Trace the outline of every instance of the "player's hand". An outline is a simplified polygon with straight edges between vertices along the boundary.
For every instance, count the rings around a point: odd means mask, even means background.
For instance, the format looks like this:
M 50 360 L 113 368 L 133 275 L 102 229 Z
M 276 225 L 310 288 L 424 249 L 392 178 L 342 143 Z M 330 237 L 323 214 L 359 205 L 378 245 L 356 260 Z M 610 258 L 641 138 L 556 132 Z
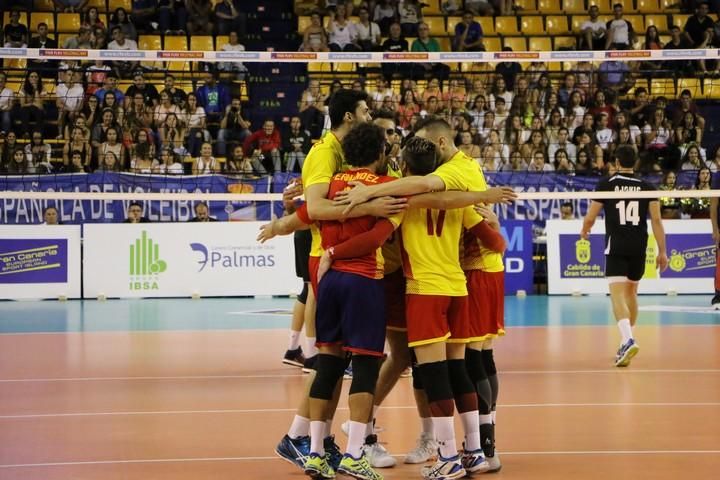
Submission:
M 332 259 L 330 256 L 328 251 L 325 251 L 320 260 L 317 277 L 318 279 L 318 285 L 324 275 L 330 268 L 332 264 Z
M 590 231 L 588 230 L 583 229 L 580 233 L 581 238 L 585 240 L 588 240 L 590 235 Z
M 269 223 L 261 226 L 260 231 L 256 239 L 258 241 L 262 244 L 276 236 L 274 229 L 275 219 Z
M 367 206 L 369 210 L 369 214 L 376 217 L 387 218 L 391 217 L 400 213 L 407 208 L 407 200 L 404 198 L 398 198 L 388 196 L 376 198 L 367 203 Z
M 662 253 L 657 256 L 656 261 L 656 265 L 658 269 L 662 272 L 666 270 L 668 266 L 668 259 L 666 253 Z
M 713 230 L 712 237 L 714 242 L 716 246 L 720 244 L 720 231 Z
M 494 187 L 486 190 L 487 197 L 484 203 L 498 203 L 507 204 L 517 199 L 517 195 L 515 191 L 510 187 Z
M 334 201 L 340 205 L 348 205 L 343 212 L 344 216 L 351 211 L 356 206 L 369 200 L 370 194 L 368 187 L 361 182 L 353 181 L 348 184 L 354 187 L 352 189 L 339 192 L 335 195 Z
M 303 187 L 301 183 L 297 182 L 292 182 L 283 190 L 283 204 L 286 211 L 291 212 L 294 210 L 295 205 L 294 203 L 295 199 L 303 194 Z
M 487 206 L 483 205 L 475 205 L 475 211 L 483 217 L 487 221 L 488 225 L 497 230 L 499 230 L 500 226 L 499 220 L 497 216 L 493 210 Z

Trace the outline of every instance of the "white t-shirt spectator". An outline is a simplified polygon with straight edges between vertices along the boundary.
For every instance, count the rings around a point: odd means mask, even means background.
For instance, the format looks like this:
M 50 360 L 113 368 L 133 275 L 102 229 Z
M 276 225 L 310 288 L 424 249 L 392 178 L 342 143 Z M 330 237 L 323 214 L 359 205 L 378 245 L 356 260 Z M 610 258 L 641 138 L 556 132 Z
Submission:
M 367 26 L 366 26 L 359 22 L 355 23 L 354 26 L 357 37 L 357 39 L 361 41 L 365 41 L 369 40 L 374 42 L 377 36 L 381 36 L 380 29 L 377 23 L 370 21 Z
M 608 22 L 607 27 L 608 32 L 612 32 L 611 43 L 622 44 L 630 45 L 630 32 L 632 31 L 632 27 L 630 23 L 626 20 L 622 19 L 618 20 L 616 19 Z
M 410 5 L 405 2 L 401 1 L 398 7 L 398 11 L 400 19 L 400 23 L 417 24 L 420 20 L 418 10 L 415 5 Z
M 10 88 L 4 87 L 0 92 L 0 111 L 10 111 L 12 106 L 12 102 L 15 94 Z
M 395 10 L 391 2 L 386 7 L 381 4 L 376 4 L 373 15 L 373 19 L 376 23 L 384 18 L 391 18 L 395 16 Z
M 137 50 L 138 48 L 137 43 L 133 40 L 126 38 L 121 46 L 115 39 L 107 45 L 107 50 Z
M 589 28 L 593 33 L 597 33 L 599 31 L 606 31 L 606 24 L 598 18 L 594 22 L 590 20 L 587 20 L 581 24 L 580 31 L 584 31 Z
M 201 128 L 203 119 L 207 118 L 203 107 L 198 106 L 193 114 L 186 114 L 186 121 L 189 129 L 196 128 Z
M 355 24 L 349 21 L 342 27 L 332 20 L 328 25 L 329 44 L 335 44 L 342 48 L 353 42 L 356 37 Z
M 649 142 L 648 147 L 654 146 L 655 147 L 664 147 L 668 144 L 670 136 L 670 130 L 662 126 L 657 129 L 655 138 Z M 642 132 L 643 134 L 647 134 L 651 133 L 653 129 L 650 124 L 647 124 L 643 127 Z
M 513 96 L 513 91 L 506 91 L 497 96 L 504 98 L 506 107 L 507 111 L 512 104 Z M 495 111 L 495 104 L 496 94 L 490 94 L 489 99 L 489 106 L 490 110 Z
M 61 83 L 57 86 L 56 95 L 64 104 L 67 110 L 72 111 L 78 111 L 82 108 L 84 97 L 84 91 L 82 85 L 75 83 L 69 88 L 65 83 Z
M 607 149 L 609 144 L 612 142 L 614 134 L 613 130 L 609 128 L 599 130 L 595 132 L 596 140 L 598 144 L 603 150 Z
M 220 62 L 220 66 L 222 70 L 227 71 L 246 72 L 247 69 L 242 62 Z M 238 43 L 234 45 L 227 43 L 221 47 L 221 51 L 234 52 L 245 52 L 245 45 Z

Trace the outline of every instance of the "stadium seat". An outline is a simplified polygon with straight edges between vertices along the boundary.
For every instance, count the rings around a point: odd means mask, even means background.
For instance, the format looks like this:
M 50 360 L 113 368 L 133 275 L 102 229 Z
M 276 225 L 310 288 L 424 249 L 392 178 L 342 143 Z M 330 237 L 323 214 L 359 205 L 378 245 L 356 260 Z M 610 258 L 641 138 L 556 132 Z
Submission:
M 10 75 L 15 76 L 24 76 L 27 68 L 27 59 L 23 58 L 6 58 L 4 61 L 4 68 L 6 72 Z M 46 82 L 49 83 L 54 83 L 52 82 Z
M 677 92 L 679 93 L 686 89 L 690 90 L 691 94 L 693 98 L 698 98 L 703 96 L 702 91 L 701 84 L 701 80 L 697 78 L 679 78 L 677 84 Z M 706 86 L 712 83 L 713 79 L 709 79 Z
M 298 19 L 298 32 L 302 34 L 305 30 L 311 23 L 311 17 L 309 16 L 299 16 Z
M 549 51 L 553 50 L 552 43 L 552 38 L 545 36 L 540 37 L 530 37 L 528 47 L 530 51 Z
M 624 94 L 624 98 L 633 98 L 636 90 L 637 89 L 642 87 L 649 91 L 648 79 L 644 78 L 637 78 L 633 86 Z
M 650 15 L 645 15 L 645 24 L 646 28 L 652 25 L 656 27 L 660 33 L 668 32 L 669 30 L 668 26 L 667 15 L 662 14 L 658 14 L 654 15 L 648 14 Z
M 33 11 L 39 12 L 44 11 L 50 12 L 54 11 L 55 7 L 53 0 L 34 0 L 33 5 Z
M 444 35 L 446 31 L 445 18 L 443 17 L 424 17 L 423 20 L 429 27 L 430 35 L 433 36 L 440 36 Z
M 611 8 L 614 4 L 619 3 L 623 6 L 623 10 L 624 14 L 632 13 L 636 11 L 634 3 L 634 0 L 612 0 L 611 3 Z
M 710 82 L 705 84 L 704 94 L 704 98 L 711 99 L 720 99 L 720 83 L 716 81 L 714 82 Z
M 540 16 L 522 16 L 520 22 L 520 29 L 523 35 L 542 35 L 546 32 L 543 24 L 543 18 Z
M 56 31 L 60 33 L 74 33 L 78 31 L 81 25 L 81 19 L 80 14 L 74 13 L 57 13 L 57 24 Z
M 661 11 L 666 12 L 679 12 L 679 8 L 681 3 L 679 0 L 660 0 L 660 7 Z
M 215 36 L 215 50 L 219 50 L 223 47 L 222 46 L 229 43 L 229 37 L 226 35 L 219 35 Z
M 513 51 L 527 51 L 527 41 L 526 37 L 508 37 L 503 39 L 503 46 L 512 48 Z
M 587 7 L 594 5 L 598 6 L 600 14 L 607 14 L 613 12 L 612 5 L 614 3 L 618 3 L 613 0 L 589 0 Z
M 573 50 L 577 48 L 577 38 L 573 36 L 555 36 L 553 38 L 554 50 L 558 50 L 562 49 L 569 50 Z
M 587 9 L 585 5 L 585 0 L 564 0 L 563 5 L 563 11 L 569 14 L 587 13 Z
M 176 35 L 174 36 L 166 36 L 164 39 L 164 50 L 175 51 L 188 51 L 188 46 L 187 37 L 183 35 Z M 189 71 L 191 62 L 187 60 L 183 60 L 179 61 L 171 61 L 166 63 L 166 68 L 171 71 Z
M 499 16 L 495 18 L 495 25 L 496 33 L 503 35 L 520 35 L 520 31 L 518 30 L 517 17 L 515 16 Z
M 422 12 L 423 16 L 442 15 L 443 13 L 440 7 L 441 0 L 424 0 L 420 3 L 424 3 L 428 6 L 422 7 Z
M 567 16 L 563 15 L 547 15 L 546 18 L 546 30 L 549 35 L 568 35 L 570 32 L 568 28 Z
M 214 51 L 214 38 L 211 36 L 194 36 L 196 35 L 190 37 L 190 50 L 197 51 Z
M 675 89 L 675 84 L 673 79 L 665 78 L 652 78 L 650 85 L 650 94 L 653 96 L 664 96 L 670 99 L 676 98 Z
M 672 14 L 672 22 L 671 26 L 675 25 L 680 27 L 681 30 L 684 30 L 685 24 L 686 24 L 688 19 L 691 15 L 689 14 L 683 14 L 676 13 Z
M 61 33 L 56 35 L 58 44 L 58 46 L 62 47 L 66 42 L 69 38 L 72 38 L 77 36 L 77 34 L 67 33 Z
M 330 73 L 332 70 L 332 64 L 328 62 L 329 63 L 323 62 L 312 62 L 308 64 L 308 73 Z
M 36 32 L 38 27 L 39 23 L 46 23 L 51 34 L 55 29 L 55 17 L 53 12 L 33 12 L 31 15 L 30 22 L 28 26 L 30 32 Z M 77 29 L 75 29 L 73 33 L 77 33 Z M 21 24 L 22 22 L 22 15 L 21 17 Z
M 162 50 L 162 38 L 158 35 L 140 35 L 138 39 L 138 48 L 141 50 Z M 141 65 L 150 69 L 157 70 L 163 69 L 162 62 L 156 61 L 146 61 L 141 63 Z
M 451 51 L 451 39 L 445 36 L 441 37 L 436 38 L 437 41 L 440 47 L 441 52 L 442 51 Z
M 634 30 L 637 36 L 640 37 L 644 35 L 645 31 L 644 16 L 642 15 L 624 15 L 623 18 L 632 24 Z
M 492 35 L 496 34 L 494 19 L 491 17 L 481 17 L 476 19 L 481 26 L 484 35 Z M 451 34 L 454 35 L 454 24 L 453 27 Z M 448 30 L 451 28 L 448 26 Z
M 637 11 L 640 13 L 658 13 L 663 12 L 659 5 L 659 0 L 637 0 Z
M 487 51 L 491 52 L 502 51 L 502 46 L 500 37 L 483 37 L 483 43 Z
M 98 8 L 99 13 L 103 13 L 107 12 L 107 1 L 105 0 L 89 0 L 88 3 L 85 8 L 86 9 L 91 8 L 89 7 L 94 7 Z
M 537 0 L 515 0 L 513 4 L 521 9 L 517 12 L 523 14 L 534 13 L 538 12 L 537 4 Z
M 543 14 L 557 14 L 562 13 L 561 2 L 558 0 L 538 0 L 538 10 Z
M 132 9 L 132 0 L 108 0 L 108 8 L 107 6 L 109 12 L 114 12 L 117 8 L 121 8 L 125 9 L 129 14 Z

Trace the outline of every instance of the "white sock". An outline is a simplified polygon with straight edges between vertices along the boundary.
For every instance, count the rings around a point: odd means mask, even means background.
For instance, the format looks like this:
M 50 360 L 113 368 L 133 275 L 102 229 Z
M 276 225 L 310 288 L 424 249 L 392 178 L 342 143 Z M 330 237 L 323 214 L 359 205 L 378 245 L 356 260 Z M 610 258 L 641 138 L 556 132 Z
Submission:
M 360 458 L 365 437 L 367 425 L 361 422 L 357 422 L 350 420 L 349 425 L 348 440 L 346 452 L 356 458 Z
M 496 424 L 496 410 L 492 410 L 491 412 L 492 420 L 492 424 Z
M 318 350 L 315 344 L 316 344 L 316 337 L 307 337 L 307 353 L 306 358 L 312 357 L 318 354 Z
M 479 426 L 479 418 L 477 410 L 473 410 L 473 411 L 462 413 L 460 415 L 464 429 L 465 437 L 465 449 L 468 451 L 473 451 L 481 448 Z
M 326 425 L 324 421 L 310 421 L 310 427 L 311 447 L 310 451 L 319 455 L 322 456 L 325 454 L 324 445 L 325 431 Z
M 331 436 L 332 428 L 333 419 L 330 419 L 325 421 L 325 429 L 324 438 Z
M 297 415 L 296 414 L 288 432 L 288 436 L 292 439 L 309 435 L 310 425 L 310 421 L 308 418 Z
M 484 414 L 479 415 L 479 424 L 481 425 L 494 423 L 493 416 L 494 410 L 491 414 L 483 415 Z
M 432 417 L 429 417 L 425 418 L 421 417 L 422 430 L 422 434 L 426 435 L 427 436 L 433 436 L 434 431 L 433 428 L 433 424 Z
M 289 339 L 288 350 L 295 350 L 299 347 L 300 333 L 301 332 L 297 331 L 290 330 L 290 335 Z
M 365 437 L 374 434 L 374 422 L 372 421 L 365 424 Z
M 455 457 L 457 454 L 457 448 L 455 436 L 454 426 L 453 422 L 454 418 L 452 417 L 432 417 L 433 427 L 439 447 L 441 455 L 445 458 Z
M 617 322 L 617 325 L 622 337 L 622 344 L 625 344 L 629 340 L 633 338 L 632 327 L 631 327 L 629 319 L 622 319 Z

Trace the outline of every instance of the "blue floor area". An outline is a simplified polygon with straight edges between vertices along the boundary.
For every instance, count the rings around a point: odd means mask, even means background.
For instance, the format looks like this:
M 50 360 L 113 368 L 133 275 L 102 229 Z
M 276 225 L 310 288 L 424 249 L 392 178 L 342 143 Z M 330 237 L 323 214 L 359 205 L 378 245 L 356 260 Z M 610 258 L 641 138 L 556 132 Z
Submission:
M 250 298 L 202 299 L 149 299 L 135 300 L 6 302 L 0 303 L 0 334 L 19 333 L 205 330 L 279 329 L 288 327 L 293 299 L 285 298 L 254 299 Z M 609 298 L 604 296 L 569 297 L 565 296 L 530 296 L 526 298 L 506 297 L 506 327 L 533 326 L 574 326 L 607 325 L 612 323 Z M 709 306 L 710 296 L 641 296 L 640 301 L 640 323 L 645 324 L 672 325 L 720 325 L 720 312 L 713 311 Z

